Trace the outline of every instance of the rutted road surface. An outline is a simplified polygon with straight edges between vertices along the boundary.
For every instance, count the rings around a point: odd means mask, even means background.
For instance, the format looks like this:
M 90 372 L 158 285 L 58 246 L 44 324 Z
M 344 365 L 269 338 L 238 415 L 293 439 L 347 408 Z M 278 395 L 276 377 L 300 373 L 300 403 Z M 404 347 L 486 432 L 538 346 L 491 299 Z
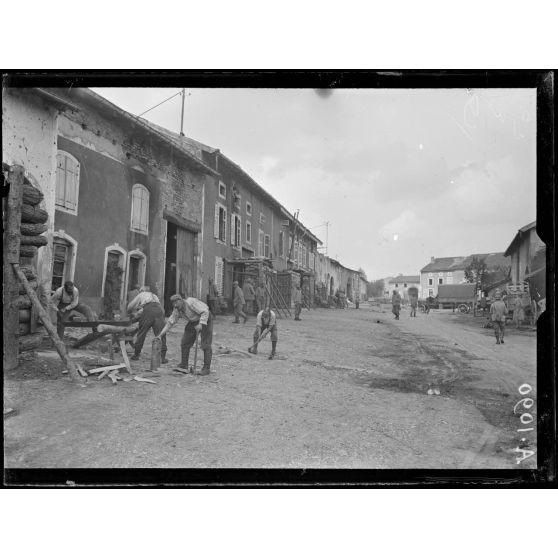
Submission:
M 172 365 L 178 363 L 181 327 L 175 326 L 169 337 L 169 365 L 162 367 L 154 384 L 91 379 L 87 388 L 79 388 L 61 374 L 62 366 L 55 354 L 44 352 L 5 376 L 5 391 L 18 413 L 5 421 L 5 467 L 178 467 L 415 468 L 497 468 L 536 467 L 536 454 L 517 465 L 514 450 L 521 441 L 519 413 L 514 414 L 514 406 L 521 398 L 517 389 L 524 383 L 536 386 L 536 337 L 533 331 L 510 329 L 505 345 L 496 345 L 492 330 L 482 328 L 483 319 L 440 311 L 410 319 L 406 310 L 397 322 L 389 312 L 363 307 L 359 310 L 304 310 L 301 322 L 279 319 L 278 360 L 268 361 L 270 341 L 262 341 L 259 354 L 251 357 L 236 353 L 214 357 L 211 375 L 202 378 L 173 374 Z M 246 350 L 252 340 L 254 317 L 245 325 L 233 325 L 229 316 L 217 316 L 213 344 Z M 131 363 L 139 372 L 148 367 L 150 340 L 148 336 L 142 360 Z M 536 436 L 532 433 L 523 444 L 534 450 Z M 428 395 L 428 390 L 439 390 L 440 395 Z

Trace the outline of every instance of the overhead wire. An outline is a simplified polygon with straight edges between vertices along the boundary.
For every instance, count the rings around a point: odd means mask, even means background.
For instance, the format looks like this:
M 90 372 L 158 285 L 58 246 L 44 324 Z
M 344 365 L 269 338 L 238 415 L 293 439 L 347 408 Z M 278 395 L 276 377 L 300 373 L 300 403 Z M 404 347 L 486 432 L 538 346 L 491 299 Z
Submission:
M 168 101 L 177 96 L 182 94 L 182 90 L 179 91 L 179 92 L 164 100 L 150 108 L 138 115 L 138 117 L 140 117 Z

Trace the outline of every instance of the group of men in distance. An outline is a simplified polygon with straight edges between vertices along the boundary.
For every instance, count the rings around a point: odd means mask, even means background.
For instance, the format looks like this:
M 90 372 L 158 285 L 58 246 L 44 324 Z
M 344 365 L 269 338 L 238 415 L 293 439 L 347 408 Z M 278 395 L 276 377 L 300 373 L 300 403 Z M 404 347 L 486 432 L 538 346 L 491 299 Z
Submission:
M 497 289 L 494 296 L 495 300 L 490 307 L 490 317 L 496 338 L 496 344 L 504 344 L 504 338 L 506 319 L 508 312 L 507 306 L 502 299 L 502 293 Z M 392 299 L 392 312 L 396 320 L 400 319 L 401 302 L 402 302 L 401 296 L 397 290 L 393 290 Z M 416 310 L 418 303 L 418 299 L 415 295 L 409 297 L 411 309 L 410 317 L 416 317 Z M 427 298 L 426 305 L 426 314 L 429 310 L 430 302 Z

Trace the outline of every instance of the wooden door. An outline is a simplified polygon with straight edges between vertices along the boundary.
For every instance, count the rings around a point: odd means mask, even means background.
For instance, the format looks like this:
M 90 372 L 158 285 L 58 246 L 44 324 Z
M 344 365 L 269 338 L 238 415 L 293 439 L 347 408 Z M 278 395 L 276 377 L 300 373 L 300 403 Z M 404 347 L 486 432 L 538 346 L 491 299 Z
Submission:
M 179 294 L 184 297 L 197 297 L 195 286 L 195 233 L 177 226 L 177 241 L 176 264 L 176 278 Z

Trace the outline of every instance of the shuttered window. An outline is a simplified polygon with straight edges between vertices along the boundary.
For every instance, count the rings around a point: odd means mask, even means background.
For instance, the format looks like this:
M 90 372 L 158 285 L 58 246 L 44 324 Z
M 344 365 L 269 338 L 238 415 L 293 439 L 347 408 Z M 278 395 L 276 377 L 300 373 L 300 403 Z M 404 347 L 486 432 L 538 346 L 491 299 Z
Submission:
M 281 231 L 279 233 L 279 254 L 282 258 L 284 255 L 284 233 L 285 232 Z
M 252 226 L 250 222 L 246 222 L 246 236 L 245 234 L 246 242 L 247 244 L 251 244 L 251 236 Z
M 149 191 L 143 185 L 137 184 L 132 187 L 132 208 L 131 229 L 136 232 L 148 234 L 149 222 Z
M 265 236 L 264 234 L 264 257 L 269 258 L 270 256 L 270 236 L 266 234 Z
M 52 285 L 52 290 L 56 290 L 62 286 L 66 279 L 70 255 L 70 246 L 65 242 L 57 240 L 53 244 L 54 251 L 53 260 Z
M 79 174 L 80 166 L 77 160 L 72 155 L 61 150 L 57 154 L 56 191 L 55 203 L 57 208 L 70 213 L 77 214 L 78 205 L 79 183 Z
M 259 228 L 258 245 L 258 256 L 261 257 L 264 255 L 264 231 L 260 229 Z
M 214 233 L 214 237 L 220 241 L 226 242 L 227 216 L 227 212 L 225 207 L 218 203 L 216 203 L 215 210 Z
M 214 283 L 219 293 L 219 296 L 223 296 L 223 292 L 224 288 L 223 284 L 224 280 L 224 260 L 220 257 L 215 257 L 215 276 Z
M 237 247 L 241 247 L 241 220 L 239 215 L 233 214 L 231 217 L 231 245 Z

